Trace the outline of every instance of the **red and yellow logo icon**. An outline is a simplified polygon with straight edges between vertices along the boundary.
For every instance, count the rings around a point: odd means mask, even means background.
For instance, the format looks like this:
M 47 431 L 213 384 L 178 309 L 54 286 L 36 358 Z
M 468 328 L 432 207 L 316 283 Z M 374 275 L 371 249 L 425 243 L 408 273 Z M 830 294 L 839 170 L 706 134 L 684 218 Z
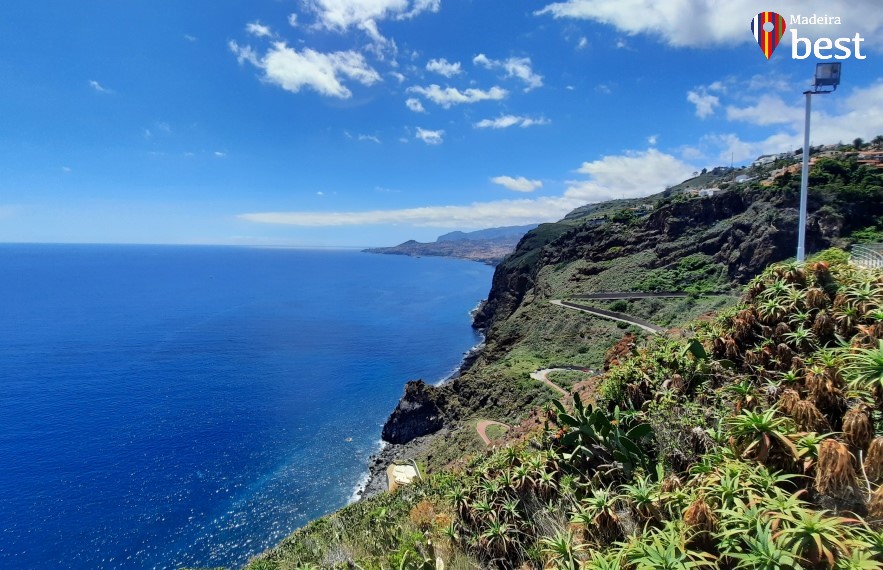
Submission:
M 769 59 L 780 41 L 786 30 L 786 23 L 784 17 L 777 13 L 768 11 L 757 14 L 751 22 L 751 29 L 757 42 L 767 59 Z

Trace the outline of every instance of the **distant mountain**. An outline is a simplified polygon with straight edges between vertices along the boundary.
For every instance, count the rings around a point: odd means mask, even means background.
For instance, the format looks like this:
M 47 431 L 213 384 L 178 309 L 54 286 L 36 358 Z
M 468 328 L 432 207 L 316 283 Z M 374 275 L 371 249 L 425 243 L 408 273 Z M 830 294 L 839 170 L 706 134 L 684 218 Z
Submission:
M 366 249 L 365 252 L 376 253 L 416 256 L 439 256 L 460 258 L 483 262 L 492 265 L 496 265 L 507 255 L 513 251 L 525 234 L 539 225 L 533 225 L 500 227 L 468 232 L 455 231 L 439 236 L 435 242 L 425 243 L 410 240 L 396 246 Z
M 522 226 L 511 226 L 492 228 L 469 232 L 455 231 L 442 235 L 437 238 L 436 242 L 457 241 L 469 240 L 474 241 L 482 240 L 513 239 L 517 242 L 524 234 L 538 226 L 538 224 L 531 224 Z

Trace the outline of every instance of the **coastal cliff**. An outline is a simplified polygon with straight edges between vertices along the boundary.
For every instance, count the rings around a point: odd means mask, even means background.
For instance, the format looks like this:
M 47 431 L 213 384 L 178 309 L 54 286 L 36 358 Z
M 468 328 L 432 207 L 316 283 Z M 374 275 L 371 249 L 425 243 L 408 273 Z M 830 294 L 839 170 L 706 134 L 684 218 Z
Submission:
M 706 198 L 676 193 L 615 202 L 576 212 L 555 224 L 543 224 L 525 235 L 496 270 L 487 300 L 475 314 L 474 325 L 485 332 L 484 349 L 463 365 L 457 377 L 438 387 L 411 381 L 383 429 L 384 440 L 392 442 L 374 461 L 372 472 L 380 473 L 390 460 L 415 460 L 428 482 L 365 500 L 333 516 L 343 528 L 380 537 L 380 526 L 427 533 L 439 544 L 433 517 L 452 518 L 456 532 L 486 532 L 480 518 L 456 498 L 456 489 L 467 488 L 472 502 L 484 497 L 481 485 L 523 465 L 543 464 L 529 489 L 510 479 L 518 502 L 563 500 L 559 509 L 568 510 L 562 478 L 593 474 L 598 464 L 567 471 L 549 430 L 543 430 L 557 415 L 541 407 L 561 394 L 529 377 L 534 370 L 565 365 L 580 370 L 610 370 L 601 377 L 586 373 L 565 387 L 613 412 L 614 407 L 629 408 L 656 433 L 653 443 L 643 440 L 637 448 L 659 460 L 670 475 L 682 482 L 691 466 L 717 446 L 703 431 L 749 404 L 735 401 L 727 386 L 751 375 L 755 359 L 775 368 L 779 363 L 743 341 L 745 354 L 732 349 L 734 361 L 700 363 L 719 346 L 680 345 L 685 326 L 698 317 L 718 323 L 708 313 L 732 314 L 737 292 L 770 264 L 792 257 L 795 245 L 798 195 L 795 180 L 784 177 L 767 186 L 736 187 Z M 807 243 L 809 252 L 849 245 L 857 236 L 883 230 L 883 175 L 851 164 L 821 162 L 813 171 L 818 182 L 811 193 Z M 690 295 L 674 299 L 628 299 L 615 309 L 676 331 L 655 344 L 642 330 L 551 305 L 548 301 L 603 291 L 684 291 Z M 277 568 L 276 563 L 288 560 L 322 560 L 330 551 L 323 544 L 337 544 L 320 523 L 299 531 L 284 544 L 255 561 L 253 568 Z M 475 431 L 478 420 L 491 420 L 511 427 L 505 438 L 515 451 L 491 454 Z M 463 567 L 490 566 L 490 551 L 457 535 L 444 557 L 473 556 Z M 805 289 L 813 279 L 826 284 L 828 262 L 821 262 L 812 278 L 792 268 L 767 270 L 764 288 L 786 277 Z M 778 341 L 780 353 L 794 356 L 794 351 L 814 349 L 812 342 L 786 347 L 785 326 L 756 325 L 759 347 Z M 542 537 L 503 553 L 513 568 Z M 408 550 L 428 560 L 429 547 L 421 537 Z M 634 483 L 634 473 L 627 470 L 604 484 Z M 732 316 L 715 335 L 734 334 Z M 543 476 L 556 484 L 545 491 L 537 485 Z M 598 545 L 615 543 L 605 534 L 594 539 Z M 707 376 L 717 378 L 711 387 L 698 388 Z M 532 521 L 538 513 L 519 510 L 519 516 Z M 609 530 L 614 540 L 623 530 L 615 524 Z M 567 431 L 567 423 L 558 423 L 558 437 Z M 768 396 L 752 392 L 749 403 Z M 376 484 L 364 496 L 368 497 L 382 489 Z M 743 366 L 735 377 L 728 369 Z M 586 529 L 579 540 L 594 536 Z M 761 337 L 778 333 L 775 341 Z

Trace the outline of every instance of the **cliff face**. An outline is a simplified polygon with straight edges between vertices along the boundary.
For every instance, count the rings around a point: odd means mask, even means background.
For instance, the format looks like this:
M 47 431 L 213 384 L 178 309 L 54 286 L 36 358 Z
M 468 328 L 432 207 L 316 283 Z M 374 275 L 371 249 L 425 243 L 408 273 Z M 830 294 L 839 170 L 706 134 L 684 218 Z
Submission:
M 474 323 L 477 328 L 488 329 L 514 313 L 530 290 L 537 285 L 537 276 L 544 267 L 582 260 L 598 263 L 641 253 L 651 253 L 646 269 L 665 268 L 692 254 L 703 254 L 724 267 L 731 286 L 741 285 L 769 264 L 794 256 L 796 247 L 799 197 L 794 189 L 754 188 L 726 191 L 707 198 L 677 198 L 661 201 L 649 215 L 626 222 L 584 220 L 578 224 L 560 222 L 539 235 L 544 226 L 527 234 L 521 241 L 514 252 L 497 267 L 488 299 L 477 312 Z M 807 252 L 811 252 L 846 243 L 840 238 L 881 213 L 881 205 L 868 204 L 861 210 L 854 204 L 840 204 L 824 196 L 811 196 L 806 241 Z
M 382 434 L 382 439 L 393 444 L 405 444 L 418 437 L 436 432 L 444 426 L 445 421 L 444 414 L 439 404 L 439 392 L 431 386 L 426 385 L 422 380 L 407 382 L 403 396 L 383 427 Z

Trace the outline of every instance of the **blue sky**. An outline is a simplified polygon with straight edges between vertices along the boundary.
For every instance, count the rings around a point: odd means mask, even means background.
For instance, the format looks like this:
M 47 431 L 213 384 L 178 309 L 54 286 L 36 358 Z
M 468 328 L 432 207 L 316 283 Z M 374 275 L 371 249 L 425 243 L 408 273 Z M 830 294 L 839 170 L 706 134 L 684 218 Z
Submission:
M 412 238 L 429 240 L 446 231 L 555 220 L 582 203 L 654 193 L 704 167 L 748 161 L 760 154 L 797 148 L 802 142 L 803 92 L 817 59 L 792 60 L 790 29 L 768 62 L 754 40 L 748 25 L 757 12 L 773 8 L 784 16 L 817 14 L 840 17 L 841 24 L 793 26 L 803 38 L 863 36 L 862 58 L 844 60 L 843 85 L 835 94 L 814 98 L 813 143 L 820 144 L 883 135 L 882 11 L 877 0 L 840 1 L 572 0 L 554 3 L 513 0 L 301 0 L 185 2 L 178 0 L 6 2 L 0 11 L 0 242 L 208 243 L 213 244 L 337 246 L 389 245 Z

